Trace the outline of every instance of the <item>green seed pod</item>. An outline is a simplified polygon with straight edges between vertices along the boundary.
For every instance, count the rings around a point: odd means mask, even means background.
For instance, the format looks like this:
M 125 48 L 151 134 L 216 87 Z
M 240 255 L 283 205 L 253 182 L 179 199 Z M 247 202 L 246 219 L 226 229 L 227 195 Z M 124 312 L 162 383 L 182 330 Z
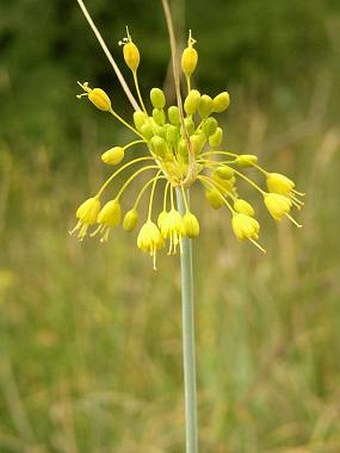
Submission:
M 136 209 L 132 209 L 126 213 L 123 220 L 123 229 L 128 232 L 132 232 L 135 227 L 137 223 L 138 219 L 138 213 Z
M 256 214 L 255 213 L 254 209 L 250 203 L 245 200 L 241 199 L 237 199 L 234 204 L 234 208 L 236 212 L 248 215 L 252 217 Z
M 209 145 L 212 147 L 217 147 L 221 145 L 223 138 L 223 132 L 222 128 L 218 127 L 217 128 L 214 134 L 209 137 Z
M 173 125 L 166 125 L 169 127 L 166 127 L 166 141 L 173 145 L 176 144 L 179 138 L 179 128 Z
M 216 189 L 210 189 L 205 192 L 205 194 L 206 198 L 209 203 L 214 209 L 218 209 L 222 207 L 224 205 L 224 201 L 222 196 L 218 190 Z
M 206 119 L 203 124 L 203 131 L 207 138 L 211 136 L 216 132 L 218 125 L 218 123 L 216 119 L 212 117 L 210 117 Z
M 257 163 L 258 161 L 258 159 L 256 155 L 250 154 L 241 154 L 243 155 L 239 155 L 235 160 L 235 161 L 239 166 L 244 167 L 250 167 Z
M 170 106 L 168 110 L 168 116 L 170 123 L 176 126 L 176 125 L 180 125 L 181 122 L 178 107 L 176 106 Z
M 213 100 L 213 111 L 217 113 L 220 113 L 224 111 L 229 107 L 230 103 L 230 97 L 228 93 L 228 92 L 225 91 L 217 95 Z
M 134 111 L 133 117 L 134 123 L 138 131 L 141 131 L 141 128 L 148 119 L 148 115 L 144 112 L 140 111 L 136 111 L 135 113 Z
M 165 119 L 166 121 L 164 110 L 156 108 L 154 108 L 152 114 L 152 116 L 154 120 L 159 126 L 163 126 L 165 123 Z
M 158 109 L 162 109 L 164 108 L 166 103 L 166 99 L 164 93 L 161 89 L 157 88 L 153 88 L 150 92 L 150 99 L 152 104 L 154 108 Z
M 150 140 L 152 136 L 153 138 L 154 133 L 153 128 L 150 121 L 147 122 L 141 126 L 140 131 L 143 136 L 146 140 Z
M 212 113 L 213 109 L 213 102 L 212 98 L 208 95 L 205 94 L 201 96 L 199 106 L 198 111 L 201 117 L 201 118 L 205 118 L 209 116 Z
M 101 155 L 101 158 L 103 162 L 109 165 L 115 165 L 119 163 L 124 157 L 125 152 L 123 147 L 117 146 L 108 150 Z
M 155 136 L 151 138 L 150 143 L 152 151 L 158 156 L 162 158 L 164 158 L 168 150 L 167 145 L 165 141 L 162 137 L 156 136 Z
M 187 96 L 184 103 L 184 108 L 185 112 L 189 115 L 192 115 L 196 113 L 198 109 L 200 101 L 200 96 L 201 98 L 200 92 L 197 90 L 191 90 Z
M 220 178 L 228 180 L 234 176 L 234 169 L 226 165 L 222 165 L 224 166 L 221 166 L 216 169 L 216 173 L 218 176 Z

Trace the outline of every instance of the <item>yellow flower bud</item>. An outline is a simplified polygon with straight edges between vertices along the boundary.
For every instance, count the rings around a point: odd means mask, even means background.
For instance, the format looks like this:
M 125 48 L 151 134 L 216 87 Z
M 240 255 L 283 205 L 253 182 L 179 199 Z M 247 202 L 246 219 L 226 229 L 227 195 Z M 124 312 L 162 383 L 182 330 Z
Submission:
M 234 169 L 226 165 L 222 165 L 224 166 L 221 166 L 216 169 L 216 173 L 219 178 L 226 179 L 226 180 L 231 179 L 234 175 Z
M 268 173 L 267 176 L 266 184 L 269 191 L 272 192 L 284 195 L 289 195 L 295 185 L 294 182 L 284 175 L 283 175 L 279 173 Z
M 225 203 L 223 197 L 220 192 L 216 189 L 208 189 L 205 193 L 206 198 L 209 203 L 214 209 L 218 209 L 222 207 Z
M 157 88 L 153 88 L 150 92 L 150 99 L 152 104 L 154 108 L 161 109 L 165 108 L 166 100 L 164 93 L 161 89 Z
M 125 152 L 123 147 L 117 146 L 108 150 L 101 155 L 101 158 L 103 162 L 109 165 L 115 165 L 119 163 L 124 158 Z
M 181 124 L 180 116 L 179 114 L 179 110 L 177 106 L 170 106 L 168 110 L 168 117 L 171 124 L 176 125 L 176 126 Z
M 80 205 L 76 212 L 76 218 L 89 225 L 92 225 L 96 223 L 98 214 L 100 210 L 100 202 L 98 198 L 96 197 L 91 197 L 84 202 Z
M 243 155 L 239 155 L 235 160 L 235 161 L 239 166 L 244 167 L 250 167 L 258 162 L 258 160 L 257 156 L 250 154 L 241 154 Z
M 252 217 L 256 214 L 255 213 L 254 209 L 250 203 L 245 200 L 241 199 L 237 199 L 234 203 L 234 210 L 239 213 L 245 214 Z
M 212 113 L 213 109 L 213 102 L 212 98 L 208 95 L 205 94 L 201 96 L 199 106 L 198 111 L 201 117 L 201 118 L 205 118 L 209 116 Z
M 200 228 L 198 220 L 195 215 L 190 212 L 187 212 L 183 217 L 183 221 L 185 229 L 185 235 L 190 238 L 194 238 L 198 236 L 200 231 Z
M 132 232 L 135 227 L 137 223 L 138 219 L 138 213 L 136 209 L 132 209 L 126 213 L 124 217 L 123 224 L 123 229 L 128 232 Z
M 217 127 L 217 128 L 214 134 L 209 137 L 209 145 L 212 147 L 217 147 L 221 145 L 223 138 L 223 131 L 221 127 Z
M 140 61 L 140 54 L 138 48 L 131 40 L 124 44 L 123 49 L 123 54 L 125 62 L 132 72 L 136 72 L 138 68 Z
M 105 91 L 99 88 L 95 88 L 90 91 L 89 90 L 88 97 L 89 99 L 99 110 L 104 111 L 110 111 L 111 109 L 111 102 L 108 96 L 105 92 Z
M 220 113 L 224 111 L 229 107 L 230 103 L 230 97 L 228 93 L 229 92 L 223 92 L 219 94 L 213 99 L 213 111 L 217 113 Z
M 191 90 L 187 96 L 184 103 L 184 108 L 185 112 L 189 115 L 192 115 L 196 113 L 198 109 L 200 101 L 200 92 L 197 90 Z
M 118 200 L 111 200 L 105 204 L 101 210 L 98 215 L 97 221 L 100 225 L 104 225 L 109 227 L 113 227 L 117 226 L 120 222 L 121 218 L 121 208 L 120 204 Z
M 216 119 L 212 117 L 210 117 L 205 120 L 203 124 L 203 131 L 207 138 L 211 136 L 216 132 L 218 125 L 218 123 Z

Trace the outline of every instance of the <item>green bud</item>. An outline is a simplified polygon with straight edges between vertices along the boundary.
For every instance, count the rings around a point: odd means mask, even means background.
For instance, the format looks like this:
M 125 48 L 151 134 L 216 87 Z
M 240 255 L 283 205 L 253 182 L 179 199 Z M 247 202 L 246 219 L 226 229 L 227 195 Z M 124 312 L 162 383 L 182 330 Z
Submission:
M 150 99 L 152 104 L 154 108 L 161 109 L 165 108 L 166 100 L 164 93 L 161 89 L 157 88 L 153 88 L 150 92 Z
M 256 155 L 250 154 L 241 154 L 243 155 L 239 155 L 235 160 L 235 161 L 239 166 L 244 167 L 250 167 L 257 163 L 258 161 L 258 159 Z
M 216 169 L 216 173 L 218 176 L 220 178 L 228 180 L 234 176 L 234 169 L 226 165 L 223 166 L 221 166 Z
M 168 117 L 171 124 L 176 125 L 180 125 L 181 122 L 178 107 L 176 106 L 170 106 L 168 110 Z
M 253 217 L 255 213 L 254 209 L 250 203 L 245 200 L 241 199 L 237 199 L 234 204 L 234 208 L 236 212 L 248 215 L 249 216 Z
M 218 209 L 222 207 L 224 205 L 224 201 L 222 196 L 220 192 L 216 189 L 210 189 L 205 192 L 205 194 L 206 198 L 209 203 L 214 209 Z
M 116 146 L 103 153 L 101 156 L 102 161 L 107 164 L 110 165 L 115 165 L 119 163 L 124 157 L 125 152 L 123 147 L 117 146 Z
M 203 146 L 204 147 L 206 140 L 204 135 L 202 134 L 195 134 L 191 136 L 190 139 L 192 150 L 196 156 L 198 156 L 202 150 Z
M 154 123 L 152 127 L 153 131 L 153 135 L 161 137 L 164 139 L 166 138 L 166 130 L 164 126 L 159 126 L 158 124 Z
M 223 132 L 222 128 L 218 127 L 217 128 L 214 134 L 209 137 L 209 145 L 212 147 L 217 147 L 221 145 L 223 137 Z
M 156 108 L 154 108 L 152 114 L 152 116 L 154 120 L 158 125 L 163 126 L 165 123 L 165 119 L 166 121 L 164 110 Z
M 212 98 L 208 95 L 205 94 L 201 96 L 199 106 L 198 111 L 201 117 L 204 118 L 208 117 L 212 112 L 213 110 L 213 102 Z
M 228 93 L 229 92 L 223 92 L 219 94 L 213 99 L 213 111 L 217 113 L 220 113 L 224 111 L 229 107 L 230 103 L 230 97 Z
M 166 129 L 166 141 L 173 145 L 176 144 L 179 138 L 179 128 L 173 125 L 168 125 L 168 127 Z
M 203 131 L 207 138 L 208 137 L 209 137 L 215 133 L 217 129 L 218 123 L 216 119 L 212 117 L 210 117 L 206 119 L 203 124 Z
M 200 94 L 198 90 L 191 90 L 187 96 L 184 103 L 184 108 L 185 112 L 189 115 L 192 115 L 196 113 L 198 109 L 200 101 Z
M 195 129 L 195 124 L 192 118 L 190 117 L 188 117 L 184 119 L 184 125 L 185 123 L 186 130 L 189 135 L 192 135 L 194 133 Z M 181 129 L 182 136 L 184 133 L 184 132 L 182 128 Z
M 183 157 L 187 158 L 188 156 L 188 152 L 186 139 L 183 138 L 183 137 L 179 139 L 178 146 L 178 153 Z
M 132 209 L 126 213 L 123 220 L 123 229 L 128 232 L 132 232 L 135 227 L 137 223 L 138 219 L 138 213 L 136 209 Z
M 134 111 L 133 117 L 134 123 L 138 131 L 140 131 L 143 125 L 148 119 L 148 115 L 144 112 L 140 111 L 136 111 L 135 113 Z
M 143 136 L 146 140 L 150 140 L 153 135 L 154 135 L 153 130 L 153 128 L 150 122 L 149 121 L 147 122 L 141 126 L 140 131 Z
M 152 151 L 158 156 L 162 158 L 164 158 L 167 152 L 167 145 L 165 141 L 162 137 L 156 136 L 155 136 L 151 138 L 150 143 Z

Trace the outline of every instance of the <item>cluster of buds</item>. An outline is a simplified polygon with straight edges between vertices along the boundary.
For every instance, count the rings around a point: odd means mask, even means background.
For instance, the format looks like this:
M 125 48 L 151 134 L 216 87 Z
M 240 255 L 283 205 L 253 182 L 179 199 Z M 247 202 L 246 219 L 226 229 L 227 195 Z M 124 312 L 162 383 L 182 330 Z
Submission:
M 165 94 L 160 88 L 152 88 L 149 94 L 151 109 L 146 109 L 139 87 L 137 72 L 140 62 L 140 52 L 128 33 L 122 42 L 124 59 L 132 74 L 140 108 L 134 112 L 132 121 L 126 121 L 113 109 L 111 101 L 107 94 L 100 88 L 91 89 L 87 83 L 79 84 L 84 92 L 77 97 L 86 96 L 100 110 L 109 113 L 133 132 L 135 139 L 126 145 L 113 147 L 102 154 L 101 159 L 106 165 L 117 166 L 133 151 L 133 146 L 144 144 L 148 151 L 146 156 L 129 159 L 115 170 L 94 196 L 88 199 L 78 208 L 76 215 L 78 222 L 72 232 L 77 232 L 80 241 L 87 235 L 89 227 L 95 226 L 90 236 L 101 234 L 101 242 L 108 239 L 110 229 L 122 223 L 123 228 L 130 232 L 134 230 L 139 220 L 139 203 L 145 193 L 150 193 L 146 218 L 137 235 L 137 247 L 152 256 L 155 269 L 157 251 L 168 245 L 168 253 L 173 254 L 181 250 L 181 241 L 183 237 L 196 238 L 200 229 L 197 217 L 191 212 L 188 197 L 188 187 L 197 182 L 202 185 L 208 202 L 214 209 L 225 207 L 230 211 L 232 229 L 239 240 L 248 240 L 265 252 L 259 241 L 260 225 L 255 216 L 255 210 L 249 202 L 240 197 L 236 184 L 242 179 L 261 195 L 265 206 L 273 218 L 278 221 L 287 216 L 296 226 L 301 227 L 291 215 L 292 208 L 300 209 L 304 204 L 298 197 L 303 195 L 295 190 L 294 182 L 282 174 L 270 172 L 259 166 L 257 156 L 250 154 L 239 154 L 223 149 L 223 130 L 215 116 L 229 109 L 230 99 L 228 92 L 224 91 L 213 97 L 191 88 L 191 77 L 197 68 L 198 54 L 194 46 L 195 42 L 190 33 L 187 46 L 182 53 L 181 67 L 186 79 L 187 91 L 182 110 L 176 105 L 167 105 Z M 144 173 L 150 175 L 139 191 L 132 207 L 122 217 L 121 198 L 132 182 Z M 105 190 L 116 177 L 136 166 L 136 170 L 128 177 L 114 196 L 102 206 L 101 199 Z M 253 168 L 259 171 L 264 180 L 262 187 L 243 172 L 248 168 Z M 154 207 L 155 191 L 162 191 L 162 206 L 157 215 Z M 183 200 L 184 212 L 179 212 L 175 194 Z

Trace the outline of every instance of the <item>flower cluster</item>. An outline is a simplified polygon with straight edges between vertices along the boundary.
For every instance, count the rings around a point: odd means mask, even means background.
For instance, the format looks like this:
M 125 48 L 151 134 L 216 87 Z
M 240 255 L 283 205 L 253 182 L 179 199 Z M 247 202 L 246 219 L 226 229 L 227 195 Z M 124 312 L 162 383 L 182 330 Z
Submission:
M 304 195 L 295 190 L 293 181 L 280 173 L 270 172 L 259 166 L 255 154 L 238 154 L 222 149 L 223 130 L 215 116 L 228 109 L 230 102 L 229 94 L 225 91 L 213 97 L 191 88 L 191 77 L 198 63 L 198 54 L 194 46 L 195 42 L 190 33 L 187 46 L 182 53 L 181 65 L 186 81 L 187 92 L 183 105 L 167 105 L 165 94 L 160 88 L 152 88 L 150 92 L 151 112 L 147 111 L 139 87 L 137 72 L 140 62 L 140 52 L 128 33 L 122 42 L 124 59 L 132 74 L 140 108 L 134 112 L 132 122 L 125 121 L 112 107 L 111 100 L 101 88 L 91 89 L 87 83 L 79 84 L 84 91 L 78 98 L 85 96 L 100 110 L 108 113 L 126 126 L 138 138 L 123 146 L 115 146 L 101 154 L 102 162 L 115 167 L 131 154 L 134 145 L 144 144 L 148 151 L 146 156 L 131 159 L 117 168 L 94 196 L 86 200 L 76 211 L 78 222 L 71 233 L 77 232 L 79 240 L 83 240 L 91 226 L 96 226 L 90 236 L 101 234 L 101 242 L 108 239 L 110 229 L 122 223 L 123 228 L 129 232 L 135 229 L 139 216 L 139 203 L 144 194 L 149 193 L 148 210 L 144 224 L 140 228 L 137 238 L 137 248 L 152 255 L 155 269 L 157 251 L 168 245 L 168 253 L 173 254 L 180 250 L 182 237 L 196 238 L 200 229 L 198 220 L 189 208 L 188 187 L 197 182 L 203 186 L 208 203 L 215 209 L 225 207 L 230 211 L 232 229 L 239 240 L 248 240 L 265 253 L 259 242 L 260 224 L 256 219 L 254 209 L 250 203 L 238 195 L 237 184 L 241 179 L 249 184 L 262 196 L 265 206 L 273 218 L 278 221 L 287 216 L 296 226 L 301 227 L 291 215 L 292 208 L 300 209 L 304 204 L 298 197 Z M 121 199 L 126 190 L 134 180 L 145 173 L 150 175 L 140 190 L 132 206 L 122 218 Z M 135 171 L 127 177 L 115 196 L 102 205 L 102 194 L 116 177 L 135 167 Z M 248 168 L 253 168 L 259 171 L 265 182 L 264 189 L 243 172 Z M 158 215 L 154 213 L 155 192 L 162 190 L 162 207 Z M 178 197 L 183 201 L 184 212 L 178 210 Z

